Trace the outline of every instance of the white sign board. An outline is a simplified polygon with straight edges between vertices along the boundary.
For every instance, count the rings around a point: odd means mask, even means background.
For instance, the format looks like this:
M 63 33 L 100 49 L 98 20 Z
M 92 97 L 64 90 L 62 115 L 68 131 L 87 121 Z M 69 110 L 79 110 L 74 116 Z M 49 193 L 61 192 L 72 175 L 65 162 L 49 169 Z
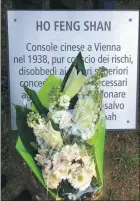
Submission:
M 66 71 L 80 50 L 84 60 L 88 75 L 92 74 L 100 66 L 105 66 L 108 70 L 109 76 L 103 80 L 102 85 L 104 92 L 104 106 L 106 113 L 107 125 L 107 129 L 136 129 L 137 91 L 138 57 L 138 40 L 139 18 L 139 11 L 8 11 L 8 21 L 9 63 L 10 85 L 11 117 L 11 124 L 12 130 L 16 129 L 15 116 L 15 110 L 12 104 L 23 105 L 23 101 L 27 98 L 23 88 L 24 84 L 36 91 L 38 91 L 43 84 L 43 82 L 51 73 L 63 79 Z

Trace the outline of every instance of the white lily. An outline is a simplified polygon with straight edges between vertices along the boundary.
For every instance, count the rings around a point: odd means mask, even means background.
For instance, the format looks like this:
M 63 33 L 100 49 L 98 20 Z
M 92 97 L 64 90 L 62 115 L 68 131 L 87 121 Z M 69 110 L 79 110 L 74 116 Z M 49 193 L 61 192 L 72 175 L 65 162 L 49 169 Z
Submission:
M 71 98 L 72 98 L 79 92 L 85 81 L 86 80 L 86 76 L 84 74 L 83 76 L 81 72 L 80 71 L 77 75 L 77 71 L 75 67 L 74 67 L 67 81 L 63 91 L 64 95 L 66 95 L 70 97 Z
M 73 114 L 73 119 L 74 123 L 75 123 L 86 129 L 88 127 L 92 124 L 92 111 L 94 103 L 92 99 L 86 98 L 88 99 L 79 99 L 74 109 Z
M 61 133 L 58 131 L 54 130 L 52 126 L 50 121 L 49 121 L 46 126 L 46 131 L 47 131 L 46 135 L 44 132 L 43 138 L 47 144 L 54 148 L 58 147 L 62 147 L 63 143 L 62 136 L 61 138 Z
M 36 136 L 37 137 L 38 137 L 44 140 L 47 144 L 53 148 L 61 148 L 63 145 L 63 141 L 61 135 L 62 134 L 58 131 L 54 130 L 52 126 L 50 120 L 47 124 L 46 122 L 44 123 L 45 122 L 35 125 L 37 126 L 33 127 L 34 132 Z

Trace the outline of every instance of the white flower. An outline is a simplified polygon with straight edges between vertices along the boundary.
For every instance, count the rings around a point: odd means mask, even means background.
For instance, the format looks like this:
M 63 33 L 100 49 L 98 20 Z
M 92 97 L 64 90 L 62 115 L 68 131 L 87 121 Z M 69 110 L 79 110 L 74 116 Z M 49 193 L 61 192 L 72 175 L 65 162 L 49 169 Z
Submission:
M 40 116 L 39 113 L 32 112 L 28 112 L 30 113 L 27 115 L 27 123 L 29 127 L 33 128 L 37 126 L 38 126 L 42 127 L 45 123 L 45 119 Z
M 42 175 L 44 179 L 45 183 L 48 187 L 48 188 L 52 189 L 56 189 L 58 186 L 61 180 L 53 173 L 53 171 L 46 172 L 44 169 L 42 172 Z
M 45 162 L 44 170 L 47 174 L 52 168 L 52 161 L 50 160 L 48 160 L 46 164 Z
M 63 163 L 65 162 L 61 163 L 60 163 L 57 169 L 56 167 L 54 170 L 54 174 L 57 175 L 57 176 L 61 181 L 62 179 L 65 180 L 69 178 L 69 174 L 70 166 L 68 163 Z
M 72 135 L 72 127 L 67 127 L 69 128 L 65 128 L 63 131 L 64 136 Z
M 74 188 L 79 190 L 82 191 L 86 190 L 89 187 L 92 180 L 93 175 L 89 173 L 83 168 L 80 166 L 81 167 L 76 167 L 76 168 L 75 170 L 75 166 L 71 173 L 69 179 L 68 179 L 71 184 Z
M 71 184 L 75 189 L 80 189 L 78 190 L 83 191 L 85 190 L 90 186 L 93 176 L 95 177 L 97 176 L 95 166 L 95 164 L 92 158 L 92 161 L 86 150 L 84 146 L 80 149 L 80 156 L 83 164 L 76 163 L 72 164 L 70 174 L 69 179 L 68 179 Z
M 94 86 L 90 84 L 84 84 L 79 93 L 78 94 L 78 98 L 85 98 L 87 96 L 88 98 L 88 96 L 92 97 L 93 94 L 95 89 L 95 86 Z
M 77 174 L 78 176 L 81 172 L 81 164 L 77 163 L 75 163 L 71 165 L 71 173 L 73 176 L 74 178 Z
M 73 115 L 72 119 L 74 123 L 72 124 L 72 128 L 71 128 L 73 136 L 74 135 L 81 136 L 82 139 L 85 140 L 86 140 L 90 139 L 95 132 L 95 122 L 97 121 L 98 117 L 98 116 L 100 112 L 99 104 L 95 103 L 91 97 L 87 97 L 89 98 L 80 99 L 78 100 L 76 105 L 72 114 Z
M 89 139 L 94 135 L 95 131 L 95 125 L 93 122 L 91 125 L 84 130 L 81 130 L 81 136 L 83 140 L 88 140 Z
M 39 137 L 36 138 L 37 143 L 40 147 L 40 148 L 44 150 L 48 148 L 48 146 L 46 142 L 42 139 Z
M 43 139 L 42 139 L 38 137 L 37 136 L 36 140 L 38 144 L 39 145 L 43 144 Z
M 38 153 L 41 155 L 44 155 L 46 158 L 46 154 L 48 151 L 48 149 L 38 149 Z
M 69 128 L 71 126 L 72 122 L 71 123 L 72 118 L 72 114 L 68 111 L 67 111 L 63 110 L 65 111 L 57 111 L 53 113 L 52 118 L 55 123 L 59 124 L 59 128 L 62 129 Z
M 86 128 L 80 127 L 79 125 L 75 124 L 72 125 L 71 131 L 70 135 L 71 134 L 81 137 L 83 141 L 85 141 L 89 139 L 93 136 L 95 132 L 95 128 L 93 127 L 95 124 L 93 122 L 91 125 L 91 126 L 90 126 Z M 92 125 L 93 124 L 93 125 L 92 127 Z
M 72 145 L 67 145 L 62 148 L 60 152 L 56 152 L 53 156 L 52 158 L 53 162 L 53 170 L 55 175 L 58 175 L 56 176 L 60 178 L 58 179 L 69 179 L 69 172 L 71 171 L 72 167 L 77 167 L 81 165 L 75 162 L 73 165 L 73 161 L 77 161 L 81 159 L 82 161 L 82 157 L 86 157 L 85 156 L 82 151 L 85 148 L 80 148 L 76 143 Z M 86 163 L 86 160 L 85 161 Z
M 85 84 L 90 84 L 90 83 L 95 81 L 95 79 L 93 75 L 89 75 L 91 76 L 87 77 Z
M 68 161 L 79 160 L 81 158 L 79 154 L 80 152 L 80 148 L 76 143 L 72 145 L 67 145 L 62 148 L 61 153 L 62 155 L 66 157 Z
M 72 114 L 70 112 L 66 111 L 62 111 L 62 120 L 61 118 L 59 125 L 61 130 L 62 129 L 69 128 L 71 126 L 72 122 Z
M 89 167 L 91 163 L 92 160 L 91 159 L 87 152 L 87 151 L 84 146 L 80 149 L 80 150 L 79 154 L 81 159 L 82 159 L 83 163 L 84 163 L 85 167 Z
M 88 92 L 94 92 L 95 88 L 95 86 L 90 84 L 88 84 L 87 87 Z
M 60 132 L 53 129 L 53 128 L 50 121 L 46 124 L 45 131 L 46 129 L 46 131 L 42 137 L 48 145 L 49 145 L 54 148 L 58 147 L 62 147 L 63 143 L 63 142 Z
M 66 160 L 71 162 L 73 160 L 75 156 L 73 156 L 72 147 L 73 146 L 67 145 L 63 147 L 61 151 L 61 156 L 62 154 L 63 158 L 67 159 Z
M 76 143 L 72 145 L 67 145 L 61 148 L 61 150 L 54 153 L 48 156 L 47 152 L 48 150 L 49 149 L 45 150 L 40 149 L 38 154 L 36 155 L 35 160 L 37 160 L 42 166 L 42 173 L 45 183 L 48 187 L 52 189 L 56 189 L 61 181 L 67 179 L 75 189 L 78 189 L 79 191 L 83 191 L 87 188 L 88 188 L 91 182 L 93 176 L 97 176 L 96 175 L 95 165 L 93 159 L 91 159 L 84 145 L 79 147 Z
M 87 85 L 84 85 L 78 94 L 78 96 L 81 95 L 83 97 L 87 95 L 88 93 L 86 86 Z
M 55 109 L 55 105 L 52 103 L 50 103 L 49 106 L 49 110 L 52 114 L 53 113 Z
M 62 118 L 62 116 L 63 116 L 61 111 L 57 111 L 53 112 L 52 116 L 52 120 L 57 124 L 59 124 Z
M 93 106 L 92 111 L 93 115 L 101 113 L 100 112 L 99 104 L 98 103 L 94 103 Z
M 37 154 L 35 158 L 36 161 L 39 161 L 37 162 L 43 166 L 46 164 L 48 164 L 48 158 L 46 158 L 45 154 Z
M 69 177 L 69 172 L 71 169 L 71 167 L 72 161 L 77 160 L 81 159 L 80 158 L 80 154 L 79 156 L 80 151 L 80 147 L 76 144 L 72 145 L 73 146 L 68 145 L 64 146 L 61 151 L 54 154 L 53 157 L 53 168 L 54 166 L 53 170 L 55 175 L 58 175 L 56 176 L 60 178 L 58 179 L 68 179 Z
M 80 99 L 78 100 L 73 112 L 73 119 L 74 123 L 79 124 L 81 127 L 86 128 L 92 123 L 92 111 L 93 105 L 94 103 L 92 99 L 88 98 L 89 99 Z
M 63 143 L 63 142 L 60 132 L 53 129 L 53 128 L 50 121 L 48 123 L 44 122 L 46 123 L 42 122 L 33 127 L 34 133 L 36 136 L 37 137 L 38 137 L 44 140 L 47 144 L 53 148 L 58 148 L 62 147 Z
M 62 179 L 66 179 L 70 176 L 68 175 L 71 163 L 68 159 L 66 155 L 65 155 L 61 152 L 59 153 L 58 151 L 55 155 L 54 153 L 53 160 L 53 166 L 54 174 L 58 176 L 62 181 Z
M 66 108 L 64 109 L 68 109 L 70 102 L 70 97 L 66 95 L 64 95 L 60 97 L 59 104 L 60 106 Z
M 83 76 L 81 70 L 77 75 L 77 71 L 75 67 L 74 67 L 71 72 L 65 85 L 63 93 L 71 98 L 73 98 L 80 90 L 84 83 L 86 79 L 86 77 L 84 74 Z
M 92 121 L 95 122 L 97 121 L 98 117 L 98 115 L 97 114 L 93 114 L 93 118 Z
M 92 160 L 89 166 L 85 166 L 86 171 L 95 177 L 97 177 L 96 168 L 95 169 L 95 164 L 94 160 Z
M 69 200 L 76 200 L 76 195 L 71 193 L 68 195 Z

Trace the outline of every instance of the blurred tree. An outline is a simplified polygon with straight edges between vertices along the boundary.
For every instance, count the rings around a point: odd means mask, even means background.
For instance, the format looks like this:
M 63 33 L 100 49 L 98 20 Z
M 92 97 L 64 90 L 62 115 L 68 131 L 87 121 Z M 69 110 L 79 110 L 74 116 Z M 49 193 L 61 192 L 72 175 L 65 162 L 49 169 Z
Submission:
M 13 8 L 16 9 L 23 9 L 21 10 L 26 9 L 30 9 L 28 10 L 37 9 L 43 9 L 44 7 L 44 0 L 12 0 Z
M 98 9 L 113 9 L 116 1 L 118 0 L 98 0 L 98 4 L 97 2 L 98 6 L 97 4 Z M 93 0 L 93 1 L 94 1 L 95 0 Z
M 46 0 L 12 0 L 13 4 L 13 8 L 16 9 L 31 9 L 29 10 L 36 9 L 44 9 Z M 50 8 L 53 9 L 76 9 L 77 7 L 77 1 L 75 0 L 49 0 L 50 4 Z M 116 0 L 91 0 L 92 4 L 92 8 L 95 9 L 112 9 L 114 6 Z M 85 0 L 80 0 L 85 4 L 88 2 Z
M 51 9 L 76 9 L 76 0 L 50 0 L 50 5 Z

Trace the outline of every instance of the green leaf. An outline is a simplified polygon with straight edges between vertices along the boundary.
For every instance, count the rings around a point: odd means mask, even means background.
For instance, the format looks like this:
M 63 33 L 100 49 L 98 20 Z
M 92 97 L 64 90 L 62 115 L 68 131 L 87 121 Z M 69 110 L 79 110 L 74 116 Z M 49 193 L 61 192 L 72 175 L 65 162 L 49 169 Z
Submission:
M 100 125 L 101 124 L 101 120 L 99 120 L 96 125 L 95 131 L 96 130 L 94 134 L 91 139 L 88 140 L 88 144 L 90 145 L 94 145 L 96 142 L 96 141 L 98 138 Z
M 88 140 L 88 144 L 92 146 L 94 146 L 95 156 L 97 166 L 101 184 L 103 185 L 103 169 L 104 153 L 104 149 L 105 133 L 106 129 L 105 128 L 105 119 L 101 119 L 97 124 L 97 130 L 96 132 L 90 140 Z
M 28 127 L 27 120 L 27 115 L 30 111 L 29 109 L 18 105 L 15 105 L 16 113 L 16 123 L 18 132 L 23 142 L 29 150 L 33 153 L 34 153 L 34 151 L 30 144 L 30 142 L 35 141 L 36 139 L 32 128 Z
M 47 187 L 44 182 L 41 172 L 41 171 L 37 165 L 35 161 L 31 155 L 27 150 L 22 142 L 20 137 L 19 136 L 16 144 L 16 148 L 19 153 L 30 168 L 33 172 L 39 181 L 44 187 L 45 188 L 47 189 L 54 199 L 55 197 L 56 199 L 56 194 L 49 189 Z
M 52 125 L 53 129 L 57 131 L 60 131 L 59 124 L 57 124 L 52 120 L 50 120 Z
M 16 146 L 17 151 L 18 151 L 25 161 L 26 163 L 27 161 L 27 163 L 38 179 L 44 187 L 46 187 L 42 177 L 41 172 L 37 166 L 33 158 L 28 152 L 22 142 L 20 137 L 18 137 L 18 140 Z
M 30 145 L 35 149 L 33 150 L 38 151 L 38 144 L 35 142 L 30 142 Z
M 81 52 L 79 52 L 73 63 L 71 65 L 66 74 L 62 83 L 61 90 L 62 91 L 63 91 L 66 83 L 70 74 L 71 74 L 71 72 L 75 66 L 76 70 L 77 68 L 77 73 L 79 73 L 81 71 L 83 75 L 86 75 L 86 71 L 85 68 L 84 63 Z
M 78 101 L 78 96 L 77 95 L 73 97 L 70 101 L 69 109 L 74 109 L 75 106 L 77 101 Z
M 35 107 L 39 113 L 43 115 L 47 115 L 47 114 L 49 111 L 48 112 L 47 108 L 44 107 L 39 99 L 39 98 L 34 90 L 29 89 L 27 86 L 24 86 L 24 89 L 25 91 L 28 95 L 32 101 Z
M 54 87 L 61 86 L 61 82 L 62 82 L 60 79 L 53 75 L 50 75 L 46 80 L 44 84 L 40 90 L 39 89 L 38 96 L 42 104 L 45 108 L 48 108 L 49 104 L 49 93 Z M 30 108 L 31 110 L 35 111 L 35 107 L 33 103 Z

